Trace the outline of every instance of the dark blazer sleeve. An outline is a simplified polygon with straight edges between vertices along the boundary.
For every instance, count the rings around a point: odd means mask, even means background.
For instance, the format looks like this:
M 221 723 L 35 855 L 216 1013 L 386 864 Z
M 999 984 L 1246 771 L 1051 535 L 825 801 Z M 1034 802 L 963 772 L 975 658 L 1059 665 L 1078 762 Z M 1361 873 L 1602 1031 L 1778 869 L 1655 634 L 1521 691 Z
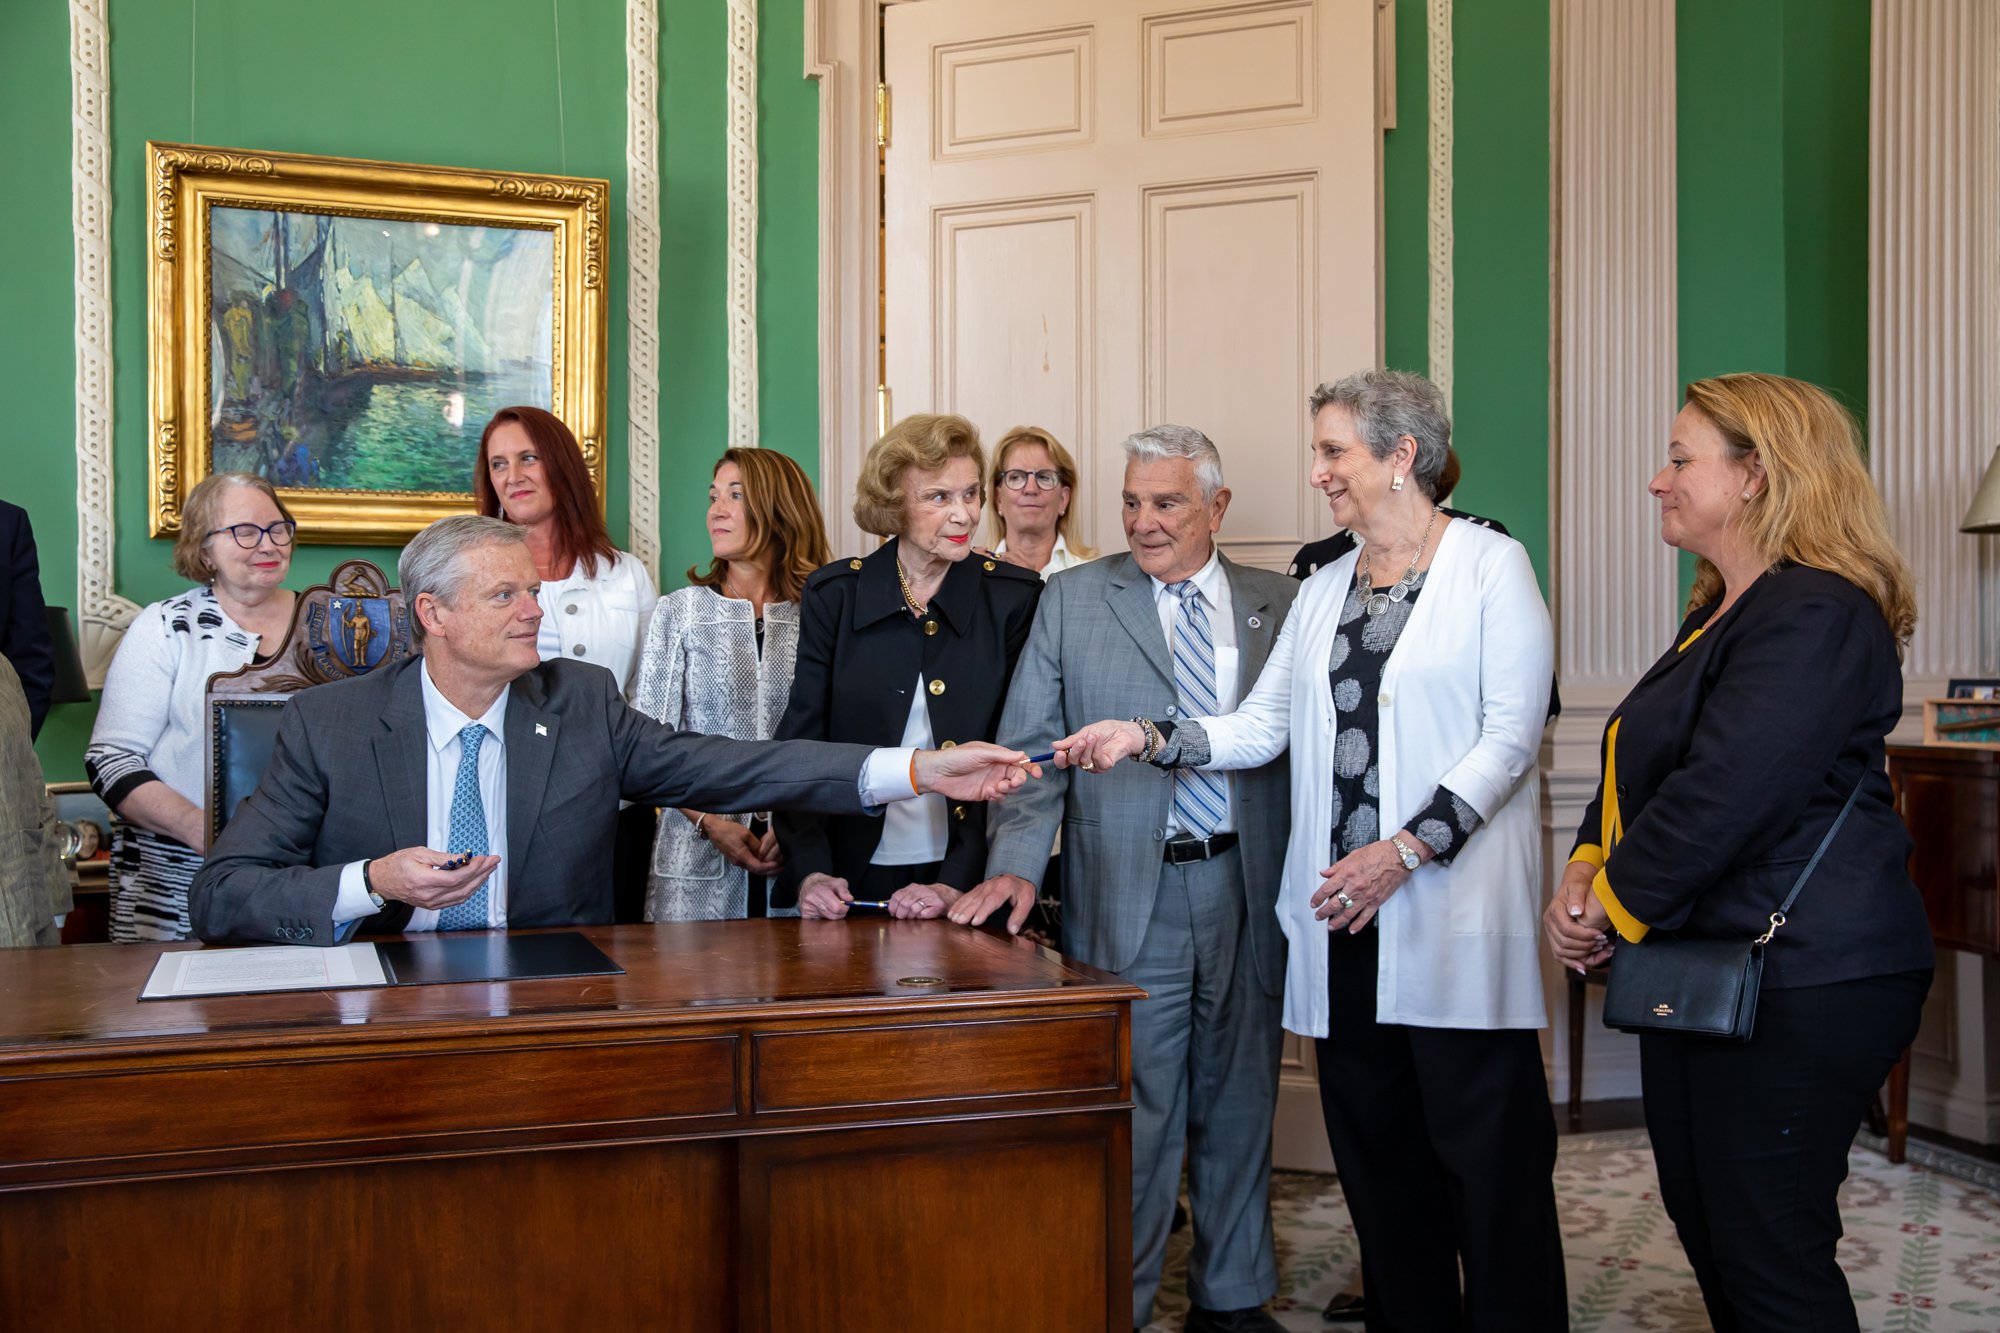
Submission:
M 827 733 L 831 695 L 835 631 L 845 606 L 834 585 L 810 581 L 801 592 L 799 637 L 792 688 L 786 709 L 775 732 L 776 740 L 823 739 Z M 794 901 L 801 881 L 813 873 L 833 873 L 833 855 L 824 817 L 813 812 L 773 810 L 773 821 L 785 858 L 776 878 L 782 901 L 788 894 Z
M 1755 613 L 1729 629 L 1726 654 L 1708 679 L 1686 750 L 1625 825 L 1623 839 L 1606 860 L 1605 875 L 1621 906 L 1647 926 L 1672 930 L 1684 925 L 1699 896 L 1733 867 L 1752 860 L 1791 831 L 1845 750 L 1860 744 L 1888 631 L 1863 624 L 1852 601 L 1817 591 L 1739 610 Z M 1628 748 L 1648 745 L 1654 738 L 1627 734 L 1629 721 L 1619 737 L 1619 776 L 1623 790 Z M 1850 764 L 1844 780 L 1851 783 L 1858 772 Z
M 5 542 L 8 553 L 8 585 L 5 623 L 0 632 L 0 654 L 7 657 L 19 678 L 30 709 L 31 734 L 38 734 L 49 711 L 54 681 L 54 656 L 39 577 L 38 555 L 28 514 L 17 506 L 0 505 L 0 524 L 8 529 Z
M 872 747 L 799 739 L 754 741 L 676 730 L 626 705 L 619 694 L 617 680 L 608 673 L 600 674 L 611 719 L 613 751 L 620 766 L 622 798 L 647 804 L 715 810 L 800 810 L 831 814 L 864 814 L 859 781 Z
M 342 864 L 316 865 L 317 847 L 327 808 L 329 783 L 315 748 L 307 714 L 296 697 L 286 705 L 271 760 L 256 789 L 237 807 L 188 889 L 192 933 L 209 941 L 268 941 L 325 946 L 335 944 L 331 915 L 337 901 Z

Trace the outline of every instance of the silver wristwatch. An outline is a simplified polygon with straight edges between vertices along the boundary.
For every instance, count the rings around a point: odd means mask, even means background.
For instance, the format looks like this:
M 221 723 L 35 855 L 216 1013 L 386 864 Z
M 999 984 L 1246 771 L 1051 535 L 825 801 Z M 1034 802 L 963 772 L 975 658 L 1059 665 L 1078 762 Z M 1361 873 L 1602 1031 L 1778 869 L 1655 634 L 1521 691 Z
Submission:
M 1389 839 L 1399 856 L 1405 869 L 1413 872 L 1422 866 L 1421 860 L 1416 851 L 1402 840 L 1400 836 L 1392 835 Z

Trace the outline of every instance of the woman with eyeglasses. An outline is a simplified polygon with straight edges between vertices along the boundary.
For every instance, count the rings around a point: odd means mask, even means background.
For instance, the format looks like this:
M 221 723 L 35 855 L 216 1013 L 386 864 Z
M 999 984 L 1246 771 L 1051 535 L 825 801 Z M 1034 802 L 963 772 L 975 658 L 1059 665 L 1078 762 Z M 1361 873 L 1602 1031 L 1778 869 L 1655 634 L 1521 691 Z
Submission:
M 1096 552 L 1074 540 L 1072 516 L 1079 478 L 1073 457 L 1051 433 L 1035 426 L 1017 426 L 1006 433 L 997 444 L 990 481 L 997 543 L 993 554 L 1012 564 L 1046 577 L 1096 557 Z
M 200 585 L 144 608 L 127 630 L 109 669 L 85 761 L 86 774 L 112 813 L 111 938 L 117 942 L 182 939 L 190 935 L 186 890 L 206 851 L 203 695 L 210 677 L 268 660 L 282 645 L 291 623 L 296 595 L 285 587 L 297 525 L 268 480 L 243 473 L 216 473 L 201 481 L 187 498 L 172 556 L 175 571 Z

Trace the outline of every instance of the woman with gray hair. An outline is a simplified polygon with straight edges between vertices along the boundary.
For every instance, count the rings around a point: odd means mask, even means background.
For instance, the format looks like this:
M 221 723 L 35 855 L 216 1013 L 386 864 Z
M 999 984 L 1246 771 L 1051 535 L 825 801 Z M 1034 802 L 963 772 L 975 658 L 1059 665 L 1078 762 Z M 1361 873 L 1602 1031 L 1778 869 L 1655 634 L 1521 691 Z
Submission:
M 267 479 L 242 473 L 215 473 L 201 481 L 189 495 L 171 557 L 176 573 L 199 586 L 144 608 L 129 626 L 108 671 L 84 766 L 94 789 L 112 812 L 111 938 L 115 942 L 186 938 L 191 934 L 187 892 L 206 847 L 204 693 L 210 677 L 263 661 L 278 650 L 290 628 L 296 595 L 285 587 L 297 524 Z
M 1359 1242 L 1371 1328 L 1563 1330 L 1568 1321 L 1552 1176 L 1556 1139 L 1536 1031 L 1546 1024 L 1536 944 L 1542 889 L 1537 759 L 1554 656 L 1550 620 L 1525 549 L 1513 539 L 1442 514 L 1433 497 L 1451 445 L 1441 393 L 1418 375 L 1370 369 L 1321 387 L 1311 396 L 1313 483 L 1360 546 L 1307 580 L 1254 690 L 1232 714 L 1201 719 L 1098 722 L 1055 744 L 1057 763 L 1099 773 L 1129 755 L 1160 766 L 1231 770 L 1260 765 L 1291 749 L 1293 818 L 1277 915 L 1289 942 L 1284 1026 L 1316 1038 L 1323 1114 Z

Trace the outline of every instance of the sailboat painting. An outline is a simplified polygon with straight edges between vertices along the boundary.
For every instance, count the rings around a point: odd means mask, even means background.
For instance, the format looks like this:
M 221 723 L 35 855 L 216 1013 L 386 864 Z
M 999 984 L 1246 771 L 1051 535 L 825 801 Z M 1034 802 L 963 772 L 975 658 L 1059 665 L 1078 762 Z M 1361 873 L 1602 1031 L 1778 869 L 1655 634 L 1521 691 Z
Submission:
M 256 473 L 287 489 L 462 495 L 469 490 L 481 432 L 495 410 L 513 404 L 554 406 L 556 235 L 546 228 L 384 218 L 217 204 L 210 211 L 208 403 L 211 469 Z

